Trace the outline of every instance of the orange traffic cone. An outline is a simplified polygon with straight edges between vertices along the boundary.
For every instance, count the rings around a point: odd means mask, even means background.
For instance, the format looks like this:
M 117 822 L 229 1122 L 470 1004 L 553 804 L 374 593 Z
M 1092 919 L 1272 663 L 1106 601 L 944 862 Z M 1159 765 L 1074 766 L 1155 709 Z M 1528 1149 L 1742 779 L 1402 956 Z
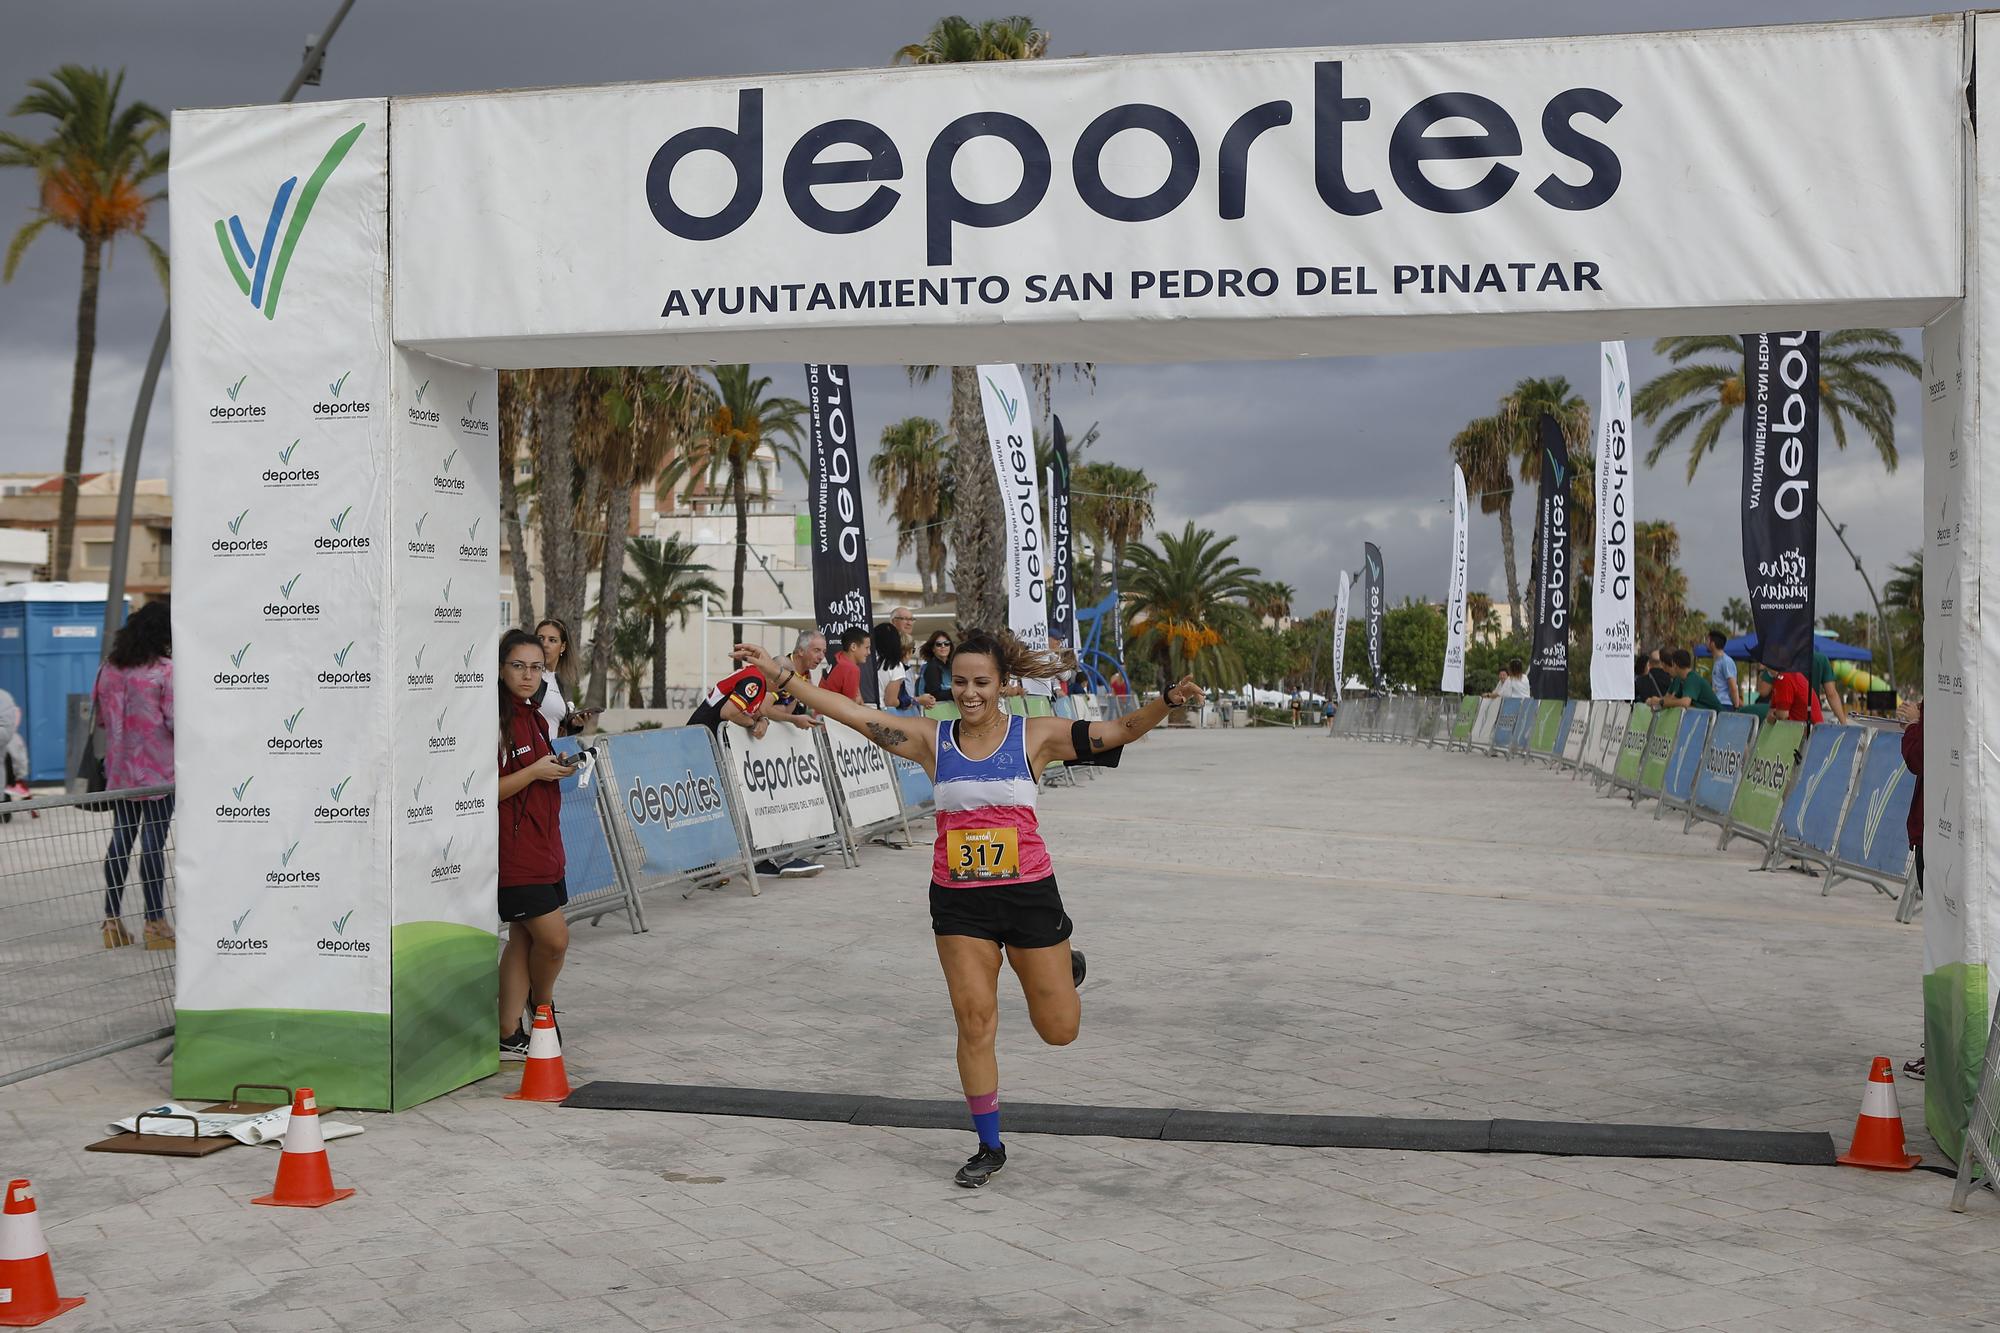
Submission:
M 0 1212 L 0 1327 L 25 1327 L 38 1325 L 85 1303 L 82 1297 L 63 1298 L 58 1295 L 48 1252 L 39 1223 L 33 1188 L 27 1179 L 10 1180 Z
M 1885 1170 L 1904 1171 L 1914 1168 L 1922 1158 L 1907 1153 L 1903 1126 L 1893 1078 L 1891 1060 L 1885 1057 L 1876 1057 L 1873 1061 L 1850 1151 L 1836 1158 L 1840 1164 Z
M 294 1105 L 284 1138 L 279 1167 L 272 1193 L 252 1200 L 253 1204 L 292 1207 L 321 1207 L 354 1194 L 354 1189 L 338 1189 L 334 1187 L 313 1090 L 302 1086 L 296 1092 Z
M 572 1093 L 561 1054 L 560 1043 L 550 1005 L 537 1005 L 521 1087 L 515 1094 L 507 1094 L 506 1099 L 545 1102 L 562 1102 Z

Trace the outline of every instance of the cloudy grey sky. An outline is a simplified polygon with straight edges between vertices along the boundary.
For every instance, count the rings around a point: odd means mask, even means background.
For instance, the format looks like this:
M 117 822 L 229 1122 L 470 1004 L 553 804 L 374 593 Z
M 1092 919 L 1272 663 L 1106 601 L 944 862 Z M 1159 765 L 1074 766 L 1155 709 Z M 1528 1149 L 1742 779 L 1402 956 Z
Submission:
M 1336 567 L 1357 565 L 1364 539 L 1382 545 L 1392 595 L 1442 596 L 1446 571 L 1449 437 L 1524 375 L 1560 375 L 1595 396 L 1593 345 L 1310 362 L 1100 367 L 1095 394 L 1064 385 L 1056 406 L 1073 432 L 1097 420 L 1105 438 L 1096 456 L 1143 467 L 1159 484 L 1160 523 L 1196 522 L 1238 535 L 1242 558 L 1298 588 L 1300 610 L 1331 604 Z M 950 7 L 938 0 L 682 0 L 358 0 L 329 57 L 325 86 L 306 96 L 342 97 L 880 65 Z M 1461 0 L 1064 0 L 1028 5 L 1060 55 L 1456 40 L 1928 13 L 1934 6 L 1882 0 Z M 31 79 L 66 61 L 126 69 L 128 94 L 162 107 L 268 102 L 280 91 L 334 0 L 69 0 L 19 7 L 0 52 L 0 105 L 10 105 Z M 56 469 L 66 422 L 79 251 L 71 237 L 45 232 L 0 298 L 0 470 Z M 1877 579 L 1918 543 L 1921 475 L 1917 386 L 1900 385 L 1898 441 L 1908 465 L 1888 477 L 1872 452 L 1822 457 L 1823 496 Z M 1675 460 L 1639 477 L 1638 513 L 1679 524 L 1693 603 L 1712 611 L 1742 590 L 1736 514 L 1736 451 L 1726 447 L 1689 486 Z M 137 382 L 164 299 L 143 254 L 134 246 L 119 253 L 103 289 L 98 361 L 88 429 L 87 467 L 113 467 L 121 457 Z M 855 400 L 864 440 L 905 414 L 945 415 L 944 387 L 911 388 L 895 370 L 858 370 Z M 1825 532 L 1821 610 L 1848 611 L 1866 605 L 1862 585 Z M 1472 586 L 1504 594 L 1496 522 L 1474 514 Z M 0 226 L 9 234 L 30 216 L 33 194 L 25 172 L 0 174 Z M 164 401 L 153 414 L 146 472 L 165 473 L 172 436 Z M 782 387 L 804 396 L 799 367 L 770 367 Z M 1661 363 L 1634 345 L 1633 376 L 1643 382 Z M 1521 496 L 1516 514 L 1525 564 L 1530 502 Z M 152 225 L 164 241 L 164 208 Z

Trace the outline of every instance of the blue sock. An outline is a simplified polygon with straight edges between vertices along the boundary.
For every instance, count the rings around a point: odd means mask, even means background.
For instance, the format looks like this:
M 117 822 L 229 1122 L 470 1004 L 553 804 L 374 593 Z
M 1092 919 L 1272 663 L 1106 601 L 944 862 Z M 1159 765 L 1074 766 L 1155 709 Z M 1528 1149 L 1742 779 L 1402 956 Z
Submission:
M 976 1097 L 967 1096 L 966 1101 L 982 1147 L 996 1149 L 1003 1149 L 999 1131 L 1000 1119 L 998 1094 L 997 1089 L 991 1093 Z

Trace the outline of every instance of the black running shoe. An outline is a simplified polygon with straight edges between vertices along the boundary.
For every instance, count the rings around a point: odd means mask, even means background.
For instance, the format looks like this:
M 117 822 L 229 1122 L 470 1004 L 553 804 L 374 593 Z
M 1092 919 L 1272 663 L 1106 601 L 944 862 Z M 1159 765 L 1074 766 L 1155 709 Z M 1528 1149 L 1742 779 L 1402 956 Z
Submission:
M 956 1185 L 967 1188 L 979 1188 L 1005 1166 L 1006 1158 L 1004 1147 L 988 1147 L 982 1144 L 979 1152 L 969 1159 L 957 1172 L 954 1178 Z
M 529 1037 L 526 1031 L 518 1027 L 514 1033 L 500 1040 L 499 1047 L 500 1059 L 504 1061 L 526 1061 L 529 1045 Z
M 1072 974 L 1074 987 L 1080 989 L 1085 980 L 1086 972 L 1085 956 L 1082 951 L 1072 949 Z

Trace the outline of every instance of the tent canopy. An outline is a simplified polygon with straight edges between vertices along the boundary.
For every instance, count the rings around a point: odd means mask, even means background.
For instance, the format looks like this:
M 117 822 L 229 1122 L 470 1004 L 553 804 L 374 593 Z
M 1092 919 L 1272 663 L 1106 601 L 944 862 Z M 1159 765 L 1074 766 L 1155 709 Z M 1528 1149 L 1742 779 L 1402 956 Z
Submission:
M 1814 650 L 1832 661 L 1842 660 L 1872 662 L 1872 650 L 1847 644 L 1839 641 L 1826 631 L 1814 630 Z M 1725 650 L 1733 659 L 1754 660 L 1760 641 L 1755 632 L 1730 638 L 1725 645 Z M 1697 649 L 1697 656 L 1708 657 L 1711 651 L 1706 644 Z

